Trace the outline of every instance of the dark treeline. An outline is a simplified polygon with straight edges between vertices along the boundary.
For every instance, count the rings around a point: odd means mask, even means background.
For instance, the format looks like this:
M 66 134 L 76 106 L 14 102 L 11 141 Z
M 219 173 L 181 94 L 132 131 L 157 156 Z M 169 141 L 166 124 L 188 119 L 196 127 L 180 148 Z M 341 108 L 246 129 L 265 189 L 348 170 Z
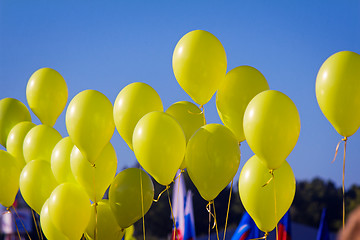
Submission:
M 332 231 L 336 231 L 342 226 L 342 192 L 341 188 L 335 186 L 333 182 L 316 178 L 311 181 L 301 181 L 297 182 L 295 198 L 291 207 L 290 212 L 292 221 L 317 228 L 319 224 L 322 210 L 323 208 L 327 207 L 327 212 L 329 227 Z M 146 236 L 149 240 L 154 239 L 159 239 L 168 237 L 172 229 L 172 225 L 171 214 L 169 204 L 168 193 L 171 200 L 172 192 L 172 187 L 167 193 L 165 192 L 157 203 L 154 202 L 151 208 L 145 217 Z M 207 203 L 200 195 L 186 173 L 184 173 L 185 178 L 186 188 L 193 192 L 193 201 L 196 231 L 196 235 L 203 235 L 208 233 L 209 225 L 209 215 L 206 209 Z M 231 202 L 228 220 L 228 228 L 236 227 L 240 221 L 241 217 L 245 210 L 240 200 L 236 184 L 235 182 L 231 196 Z M 224 229 L 230 191 L 230 186 L 222 191 L 215 200 L 218 227 L 220 231 Z M 348 213 L 354 209 L 357 205 L 360 205 L 360 186 L 353 186 L 346 191 L 346 212 Z M 135 235 L 142 235 L 143 230 L 142 219 L 135 224 Z M 158 184 L 154 181 L 155 192 L 156 197 L 165 187 Z

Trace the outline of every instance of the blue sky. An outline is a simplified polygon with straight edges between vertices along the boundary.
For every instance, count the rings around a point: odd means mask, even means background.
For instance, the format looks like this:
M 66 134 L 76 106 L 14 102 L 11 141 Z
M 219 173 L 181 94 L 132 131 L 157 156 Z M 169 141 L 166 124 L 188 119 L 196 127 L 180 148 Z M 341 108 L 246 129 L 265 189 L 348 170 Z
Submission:
M 183 35 L 192 30 L 200 29 L 209 31 L 219 38 L 225 49 L 228 61 L 228 71 L 240 65 L 250 65 L 261 71 L 268 81 L 271 89 L 282 91 L 294 101 L 299 111 L 302 125 L 299 141 L 288 159 L 297 180 L 309 180 L 316 176 L 333 181 L 340 187 L 342 170 L 342 147 L 335 163 L 331 164 L 336 145 L 341 138 L 322 114 L 315 98 L 315 85 L 316 75 L 322 63 L 331 55 L 339 51 L 348 50 L 360 53 L 360 1 L 354 1 L 182 1 L 45 1 L 1 0 L 0 8 L 0 98 L 10 97 L 17 98 L 27 105 L 25 91 L 27 82 L 32 73 L 43 66 L 53 68 L 62 74 L 67 83 L 69 91 L 69 101 L 79 92 L 86 89 L 94 89 L 102 92 L 113 102 L 121 89 L 132 82 L 145 82 L 152 86 L 161 96 L 165 110 L 174 102 L 185 100 L 192 101 L 178 84 L 172 72 L 172 53 L 177 42 Z M 360 168 L 360 132 L 349 138 L 347 152 L 346 185 L 360 184 L 360 178 L 358 172 Z M 112 142 L 117 152 L 119 169 L 134 165 L 136 158 L 115 130 Z M 205 106 L 207 123 L 219 123 L 214 98 Z M 67 136 L 64 112 L 58 120 L 55 127 L 63 137 Z M 253 154 L 245 142 L 241 147 L 242 154 L 241 167 Z M 33 114 L 33 121 L 39 125 L 39 121 Z

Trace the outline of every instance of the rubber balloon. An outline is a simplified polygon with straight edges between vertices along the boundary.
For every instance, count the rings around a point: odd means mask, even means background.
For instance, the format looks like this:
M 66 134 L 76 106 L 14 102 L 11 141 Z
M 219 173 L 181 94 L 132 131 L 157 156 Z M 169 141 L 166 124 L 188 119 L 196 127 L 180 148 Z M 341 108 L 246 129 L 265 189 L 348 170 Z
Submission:
M 43 160 L 33 160 L 26 164 L 26 165 L 23 169 L 20 176 L 20 191 L 26 203 L 39 214 L 40 214 L 43 205 L 58 184 L 51 170 L 50 162 Z
M 42 208 L 40 215 L 40 220 L 41 228 L 43 232 L 47 239 L 56 240 L 68 240 L 68 238 L 57 229 L 54 225 L 51 219 L 49 214 L 48 203 L 49 200 L 47 199 Z
M 56 70 L 49 68 L 41 68 L 33 73 L 28 82 L 26 89 L 26 95 L 28 103 L 30 108 L 43 124 L 53 127 L 57 119 L 61 113 L 64 109 L 66 105 L 68 97 L 68 89 L 65 81 L 63 77 Z
M 92 166 L 83 156 L 77 147 L 73 148 L 70 158 L 70 163 L 72 172 L 75 177 L 76 181 L 82 186 L 87 193 L 92 202 L 96 202 L 101 200 L 106 190 L 109 186 L 113 180 L 116 173 L 117 165 L 117 159 L 115 150 L 111 144 L 112 143 L 108 143 L 103 150 L 99 156 L 96 160 L 96 165 Z
M 278 91 L 272 90 L 268 90 L 260 93 L 253 98 L 248 105 L 245 111 L 244 118 L 244 131 L 247 142 L 252 150 L 266 165 L 270 169 L 276 169 L 280 167 L 296 145 L 300 132 L 300 119 L 299 114 L 295 105 L 289 97 Z
M 173 117 L 166 113 L 154 111 L 145 115 L 137 124 L 134 130 L 133 139 L 133 145 L 135 156 L 142 167 L 159 183 L 163 185 L 169 185 L 172 181 L 184 158 L 186 147 L 186 141 L 184 133 L 180 125 Z
M 62 139 L 55 145 L 55 146 L 52 152 L 51 159 L 51 168 L 54 175 L 58 183 L 71 182 L 77 183 L 76 182 L 76 181 L 70 167 L 70 155 L 73 149 L 74 145 L 70 137 L 66 137 Z
M 5 98 L 0 100 L 0 144 L 4 146 L 6 149 L 6 143 L 8 135 L 11 129 L 18 123 L 24 121 L 31 121 L 31 117 L 30 113 L 27 108 L 23 103 L 16 99 L 12 98 Z
M 360 96 L 360 55 L 354 52 L 348 51 L 342 51 L 330 56 L 322 65 L 318 73 L 316 80 L 316 95 L 318 103 L 323 113 L 339 134 L 345 137 L 348 137 L 354 134 L 358 129 L 360 125 L 360 98 L 357 96 Z
M 206 124 L 206 122 L 204 114 L 196 105 L 190 102 L 186 101 L 181 101 L 173 104 L 166 110 L 166 114 L 167 113 L 174 117 L 179 123 L 183 130 L 185 134 L 186 139 L 187 143 L 190 138 L 195 132 L 197 130 L 202 126 Z M 180 167 L 180 169 L 184 169 L 186 168 L 185 161 L 183 161 Z
M 21 170 L 26 164 L 23 151 L 23 145 L 25 137 L 30 130 L 31 129 L 36 126 L 34 123 L 28 121 L 24 121 L 17 124 L 13 127 L 9 133 L 7 140 L 7 150 L 10 154 L 14 156 L 17 164 L 20 169 Z
M 154 195 L 154 187 L 151 178 L 142 170 L 135 168 L 129 168 L 120 172 L 115 178 L 109 189 L 109 201 L 111 209 L 120 227 L 124 229 L 130 226 L 144 216 L 150 208 L 152 204 Z
M 32 160 L 40 159 L 48 161 L 50 163 L 51 159 L 51 155 L 53 150 L 55 146 L 62 138 L 62 137 L 58 131 L 51 127 L 46 125 L 39 125 L 34 127 L 29 131 L 25 137 L 23 144 L 23 152 L 25 161 L 28 163 Z
M 86 193 L 79 185 L 72 183 L 67 182 L 61 184 L 54 189 L 50 196 L 48 204 L 49 212 L 51 220 L 56 228 L 71 240 L 80 239 L 88 224 L 90 219 L 91 211 L 91 205 Z
M 132 150 L 133 149 L 132 140 L 133 132 L 136 125 L 139 120 L 146 114 L 153 111 L 163 111 L 163 107 L 162 102 L 159 95 L 152 87 L 147 84 L 140 82 L 136 82 L 128 85 L 120 91 L 115 101 L 114 106 L 113 114 L 116 127 L 120 135 Z
M 273 172 L 274 176 L 272 180 L 265 186 L 264 186 L 272 176 L 269 172 L 269 170 L 256 155 L 255 155 L 246 162 L 240 174 L 239 183 L 239 194 L 245 209 L 253 219 L 260 230 L 264 232 L 269 232 L 273 230 L 278 222 L 290 208 L 294 198 L 296 185 L 294 174 L 289 164 L 285 161 L 278 169 Z M 275 200 L 275 195 L 276 197 L 276 203 Z
M 105 146 L 110 140 L 114 132 L 115 126 L 113 118 L 113 106 L 107 97 L 103 94 L 95 90 L 85 90 L 76 95 L 71 101 L 67 109 L 66 116 L 66 128 L 73 142 L 79 149 L 87 160 L 93 164 Z
M 216 105 L 219 116 L 224 125 L 231 129 L 237 138 L 238 142 L 244 141 L 245 137 L 243 127 L 243 123 L 244 113 L 247 106 L 251 99 L 261 92 L 270 89 L 267 81 L 260 71 L 250 66 L 240 66 L 233 69 L 227 73 L 224 82 L 220 86 L 217 92 L 216 99 Z
M 90 221 L 86 229 L 86 233 L 89 239 L 94 239 L 95 231 L 96 229 L 96 239 L 117 240 L 121 240 L 126 230 L 120 228 L 110 207 L 109 200 L 103 198 L 98 204 L 96 208 L 97 213 L 95 213 L 95 204 L 92 204 L 91 214 Z
M 219 193 L 232 181 L 238 169 L 240 161 L 240 151 L 236 137 L 227 127 L 219 124 L 207 124 L 199 129 L 189 140 L 186 152 L 185 160 L 189 176 L 203 198 L 208 201 L 214 200 Z
M 190 97 L 198 104 L 203 105 L 208 102 L 221 84 L 225 77 L 227 65 L 226 53 L 220 41 L 212 34 L 206 31 L 200 30 L 196 30 L 188 33 L 181 38 L 177 44 L 174 50 L 172 61 L 173 70 L 176 78 L 179 84 Z
M 20 171 L 13 156 L 7 152 L 3 150 L 0 150 L 0 204 L 6 207 L 8 207 L 12 206 L 15 200 L 15 198 L 19 188 L 19 183 Z

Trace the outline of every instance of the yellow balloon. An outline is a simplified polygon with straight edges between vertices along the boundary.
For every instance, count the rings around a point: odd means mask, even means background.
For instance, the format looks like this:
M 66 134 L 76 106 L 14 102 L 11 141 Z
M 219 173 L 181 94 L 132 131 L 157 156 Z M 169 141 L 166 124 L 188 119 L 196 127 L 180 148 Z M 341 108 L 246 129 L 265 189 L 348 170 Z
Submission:
M 55 145 L 55 146 L 52 152 L 51 159 L 51 168 L 54 175 L 58 183 L 71 182 L 76 183 L 76 181 L 70 167 L 70 155 L 74 147 L 74 145 L 70 137 L 66 137 L 62 139 Z
M 30 130 L 31 129 L 36 126 L 34 123 L 28 121 L 24 121 L 17 124 L 13 127 L 9 133 L 7 140 L 7 151 L 15 157 L 17 165 L 21 170 L 26 164 L 26 162 L 24 156 L 23 149 L 23 145 L 25 137 Z
M 140 82 L 136 82 L 128 85 L 120 91 L 115 101 L 114 106 L 113 114 L 116 127 L 120 135 L 132 150 L 133 149 L 132 138 L 134 129 L 138 121 L 146 114 L 153 111 L 163 111 L 163 107 L 162 102 L 159 95 L 152 87 L 147 84 Z
M 115 126 L 113 118 L 113 106 L 107 97 L 103 94 L 95 90 L 85 90 L 76 95 L 71 101 L 67 109 L 66 116 L 66 128 L 73 142 L 79 149 L 87 160 L 93 164 L 105 146 L 110 140 L 114 132 Z
M 137 124 L 134 130 L 133 139 L 133 145 L 135 156 L 142 167 L 159 183 L 163 185 L 169 185 L 172 181 L 184 158 L 186 149 L 186 141 L 184 133 L 180 125 L 173 117 L 166 113 L 155 111 L 145 115 Z
M 129 168 L 122 171 L 116 176 L 114 180 L 110 186 L 109 193 L 109 201 L 111 209 L 120 227 L 124 229 L 130 226 L 143 217 L 147 212 L 150 208 L 152 204 L 154 196 L 154 187 L 151 178 L 142 170 L 135 168 Z
M 177 44 L 174 50 L 172 62 L 173 70 L 176 78 L 179 84 L 190 97 L 198 104 L 203 105 L 209 101 L 218 88 L 221 83 L 225 78 L 227 63 L 226 54 L 224 48 L 219 40 L 212 34 L 206 31 L 200 30 L 196 30 L 188 33 L 181 38 Z
M 207 124 L 199 129 L 189 140 L 186 152 L 185 160 L 189 176 L 203 198 L 208 201 L 214 200 L 217 196 L 233 179 L 238 169 L 240 162 L 240 149 L 235 136 L 227 127 L 219 124 Z
M 109 200 L 103 198 L 98 204 L 96 208 L 97 213 L 95 213 L 95 204 L 92 204 L 91 214 L 90 221 L 86 229 L 86 233 L 90 239 L 94 239 L 96 229 L 96 239 L 116 240 L 121 240 L 125 232 L 125 229 L 120 228 L 110 207 Z
M 103 150 L 99 156 L 96 160 L 96 164 L 93 166 L 85 159 L 79 149 L 76 147 L 73 148 L 70 159 L 70 163 L 72 172 L 75 177 L 76 181 L 82 186 L 87 193 L 92 202 L 96 202 L 101 200 L 106 190 L 109 186 L 113 180 L 116 173 L 117 165 L 117 159 L 115 150 L 111 144 L 112 143 L 108 143 Z
M 206 122 L 204 114 L 196 105 L 190 102 L 186 101 L 182 101 L 172 104 L 166 111 L 166 113 L 170 114 L 172 116 L 178 121 L 182 128 L 185 134 L 186 139 L 187 143 L 190 138 L 195 132 L 197 130 L 202 126 L 206 124 Z M 186 168 L 185 161 L 183 161 L 180 167 L 180 169 L 184 169 Z
M 231 129 L 237 138 L 238 142 L 244 141 L 245 137 L 243 127 L 243 119 L 245 110 L 251 99 L 261 92 L 270 89 L 267 81 L 260 71 L 250 66 L 240 66 L 233 69 L 226 74 L 225 81 L 220 86 L 217 92 L 216 99 L 216 105 L 219 116 L 224 125 Z
M 270 169 L 278 169 L 286 159 L 296 145 L 300 132 L 300 119 L 299 114 L 295 105 L 289 97 L 279 91 L 271 90 L 267 90 L 260 93 L 253 98 L 248 105 L 245 111 L 244 118 L 244 131 L 247 142 L 252 150 L 265 164 Z
M 3 150 L 0 150 L 0 204 L 6 207 L 8 207 L 12 206 L 15 200 L 15 198 L 19 188 L 19 183 L 20 171 L 13 156 L 7 152 Z
M 23 144 L 23 152 L 25 161 L 28 163 L 33 160 L 40 159 L 48 161 L 50 163 L 51 159 L 51 155 L 53 150 L 55 146 L 62 138 L 62 137 L 58 131 L 51 127 L 46 125 L 38 125 L 29 130 L 29 131 L 25 137 Z
M 245 209 L 253 219 L 260 230 L 264 232 L 269 232 L 273 230 L 278 222 L 290 208 L 294 198 L 296 185 L 294 174 L 289 164 L 285 161 L 278 169 L 273 172 L 274 178 L 265 186 L 264 186 L 272 176 L 269 172 L 269 170 L 256 155 L 247 161 L 240 173 L 239 183 L 239 194 Z M 276 197 L 276 203 L 275 200 L 275 195 Z
M 12 98 L 5 98 L 0 100 L 0 144 L 7 148 L 6 143 L 8 135 L 11 129 L 18 123 L 24 121 L 31 121 L 31 117 L 30 113 L 27 108 L 23 103 L 16 99 Z
M 20 176 L 20 191 L 26 203 L 39 214 L 40 214 L 43 205 L 58 184 L 51 170 L 50 162 L 43 160 L 33 160 L 26 164 L 26 165 L 23 169 Z
M 57 229 L 54 225 L 49 214 L 48 203 L 49 200 L 47 199 L 42 208 L 40 215 L 40 220 L 41 228 L 43 232 L 47 239 L 56 240 L 68 240 L 68 238 Z
M 61 184 L 54 189 L 50 196 L 48 204 L 49 212 L 51 219 L 55 227 L 67 237 L 71 240 L 76 240 L 80 239 L 86 228 L 89 222 L 91 213 L 91 205 L 87 195 L 85 191 L 78 185 L 70 182 L 66 182 Z
M 316 95 L 318 103 L 323 113 L 339 134 L 345 137 L 348 137 L 354 134 L 358 129 L 360 125 L 360 55 L 354 52 L 348 51 L 343 51 L 334 54 L 327 59 L 322 65 L 318 73 L 316 80 Z
M 49 68 L 41 68 L 33 73 L 29 80 L 27 84 L 26 91 L 26 95 L 28 103 L 30 108 L 43 124 L 53 127 L 57 119 L 61 113 L 64 109 L 66 105 L 68 97 L 68 89 L 65 81 L 63 77 L 56 70 Z

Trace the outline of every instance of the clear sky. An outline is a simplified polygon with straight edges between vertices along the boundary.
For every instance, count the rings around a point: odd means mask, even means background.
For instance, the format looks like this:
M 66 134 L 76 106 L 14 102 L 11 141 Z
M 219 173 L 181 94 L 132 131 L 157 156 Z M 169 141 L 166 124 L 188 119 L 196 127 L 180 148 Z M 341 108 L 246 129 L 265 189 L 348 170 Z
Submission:
M 165 110 L 174 102 L 185 100 L 192 101 L 178 84 L 172 71 L 172 54 L 177 41 L 189 31 L 199 29 L 206 30 L 214 34 L 222 43 L 226 51 L 228 63 L 228 71 L 240 65 L 250 65 L 261 71 L 268 81 L 271 89 L 282 91 L 294 101 L 299 111 L 301 119 L 301 131 L 299 141 L 288 159 L 297 180 L 309 180 L 317 176 L 334 181 L 340 187 L 342 170 L 342 146 L 335 164 L 330 163 L 334 155 L 336 145 L 341 137 L 333 128 L 321 112 L 316 100 L 315 91 L 315 82 L 317 73 L 322 63 L 331 55 L 339 51 L 348 50 L 360 53 L 360 2 L 355 0 L 343 1 L 308 0 L 298 1 L 270 1 L 266 0 L 232 1 L 72 1 L 48 1 L 0 0 L 0 99 L 7 97 L 17 98 L 27 105 L 25 91 L 27 82 L 32 73 L 41 67 L 50 67 L 60 72 L 67 82 L 69 93 L 69 102 L 79 92 L 86 89 L 94 89 L 102 92 L 113 102 L 121 89 L 132 82 L 144 82 L 152 86 L 161 96 Z M 360 184 L 360 131 L 348 140 L 346 171 L 346 185 Z M 112 142 L 117 152 L 119 169 L 133 165 L 136 161 L 134 155 L 115 130 Z M 207 123 L 219 123 L 214 98 L 205 106 Z M 58 120 L 55 127 L 63 136 L 67 136 L 64 112 Z M 253 154 L 245 142 L 241 147 L 242 154 L 241 167 Z M 32 114 L 34 123 L 40 124 L 38 119 Z

